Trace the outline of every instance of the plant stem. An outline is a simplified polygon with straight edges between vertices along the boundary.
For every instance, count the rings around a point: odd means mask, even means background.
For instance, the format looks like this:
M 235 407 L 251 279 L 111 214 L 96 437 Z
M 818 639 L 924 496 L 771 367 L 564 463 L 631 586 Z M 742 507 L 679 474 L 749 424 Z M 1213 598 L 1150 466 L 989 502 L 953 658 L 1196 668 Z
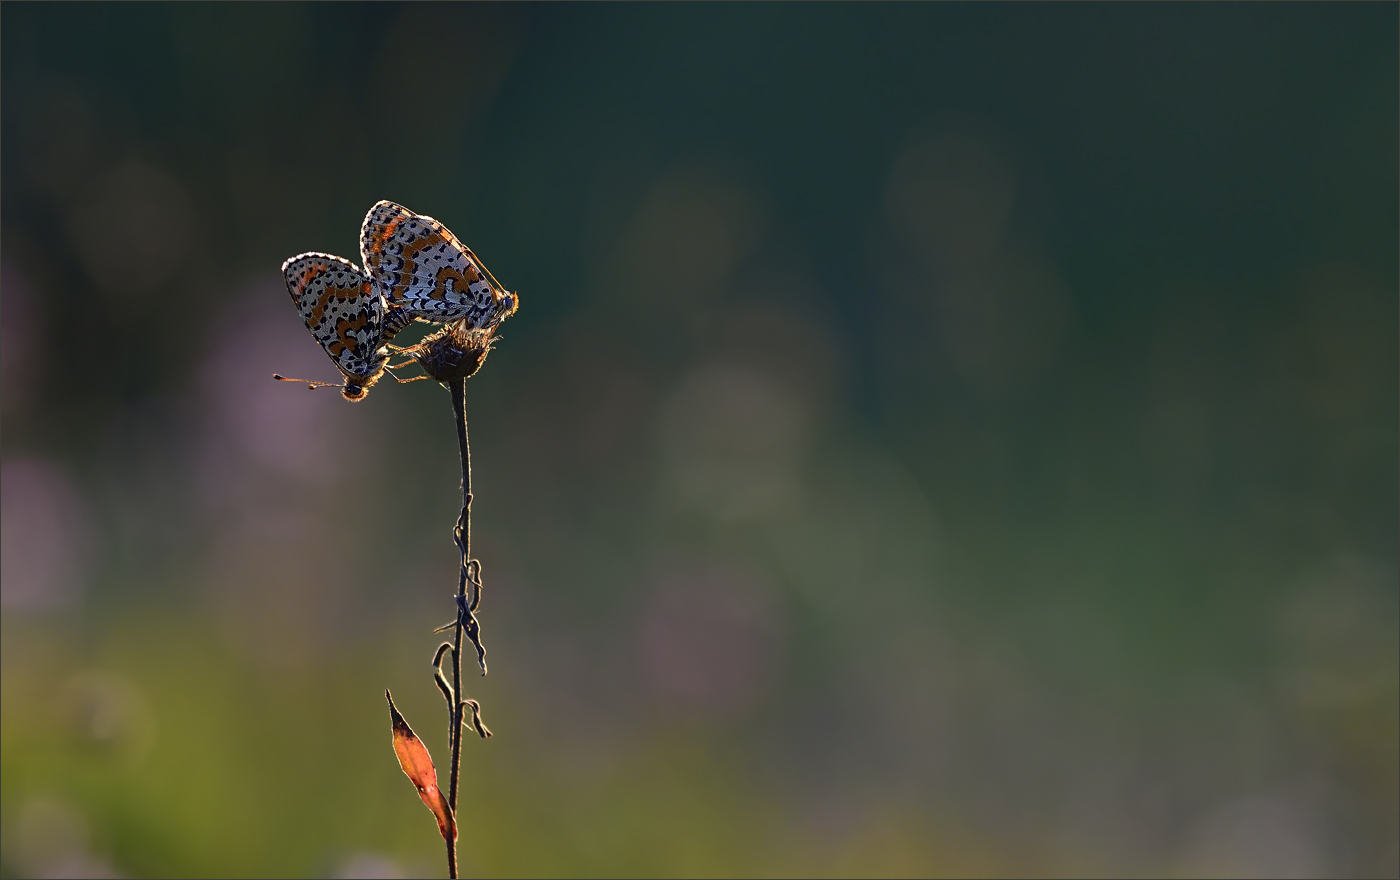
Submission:
M 456 600 L 458 609 L 453 644 L 453 705 L 450 710 L 451 730 L 450 784 L 448 798 L 449 806 L 455 819 L 457 811 L 463 726 L 465 704 L 462 698 L 461 679 L 462 662 L 461 657 L 464 630 L 470 613 L 467 603 L 467 588 L 470 554 L 471 465 L 465 402 L 466 379 L 459 379 L 450 384 L 458 440 L 461 468 L 462 508 L 454 535 L 461 554 L 461 566 Z M 447 841 L 450 878 L 457 879 L 456 839 Z

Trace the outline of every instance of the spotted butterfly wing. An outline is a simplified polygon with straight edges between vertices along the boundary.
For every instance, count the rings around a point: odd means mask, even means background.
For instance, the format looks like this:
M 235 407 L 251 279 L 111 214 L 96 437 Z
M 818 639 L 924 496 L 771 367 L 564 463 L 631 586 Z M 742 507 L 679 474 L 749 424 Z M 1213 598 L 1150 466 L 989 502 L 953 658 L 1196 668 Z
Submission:
M 382 375 L 389 354 L 383 347 L 410 320 L 400 309 L 388 310 L 368 275 L 350 261 L 330 254 L 306 253 L 286 260 L 282 268 L 289 293 L 307 327 L 346 378 L 345 397 L 354 400 L 362 398 L 365 390 Z
M 367 214 L 361 230 L 361 256 L 367 271 L 390 306 L 400 308 L 413 317 L 444 324 L 464 319 L 471 329 L 491 328 L 516 310 L 519 295 L 501 290 L 468 247 L 464 246 L 446 227 L 431 217 L 418 215 L 393 202 L 379 201 Z

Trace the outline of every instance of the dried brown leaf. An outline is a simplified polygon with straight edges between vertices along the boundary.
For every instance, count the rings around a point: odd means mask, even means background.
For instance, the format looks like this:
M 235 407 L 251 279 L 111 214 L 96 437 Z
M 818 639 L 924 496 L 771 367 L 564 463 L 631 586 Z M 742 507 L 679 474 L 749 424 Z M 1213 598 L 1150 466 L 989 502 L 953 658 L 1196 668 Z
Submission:
M 386 694 L 391 712 L 393 747 L 402 769 L 416 788 L 420 797 L 437 818 L 439 829 L 445 840 L 455 839 L 457 833 L 454 819 L 446 797 L 438 787 L 435 767 L 427 748 L 415 734 L 394 705 L 390 692 L 386 688 Z

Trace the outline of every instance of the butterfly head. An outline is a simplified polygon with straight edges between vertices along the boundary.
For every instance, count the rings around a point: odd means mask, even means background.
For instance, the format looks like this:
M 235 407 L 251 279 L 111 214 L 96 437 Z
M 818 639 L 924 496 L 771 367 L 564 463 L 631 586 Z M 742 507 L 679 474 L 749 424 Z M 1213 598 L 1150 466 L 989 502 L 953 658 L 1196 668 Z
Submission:
M 387 351 L 373 361 L 364 372 L 352 372 L 341 369 L 346 381 L 341 388 L 343 399 L 354 402 L 362 401 L 367 395 L 369 389 L 384 375 L 387 358 Z
M 384 372 L 382 365 L 377 371 L 368 375 L 353 375 L 342 370 L 346 382 L 339 384 L 286 377 L 279 374 L 273 374 L 273 378 L 280 381 L 303 383 L 307 385 L 310 390 L 326 387 L 337 388 L 341 389 L 342 395 L 348 401 L 359 402 L 367 396 L 368 389 L 379 379 Z
M 367 389 L 361 385 L 351 382 L 347 382 L 342 389 L 342 395 L 345 399 L 354 402 L 362 401 L 367 395 Z
M 514 292 L 502 291 L 500 300 L 502 307 L 499 320 L 503 320 L 514 314 L 518 308 L 519 302 L 519 292 Z

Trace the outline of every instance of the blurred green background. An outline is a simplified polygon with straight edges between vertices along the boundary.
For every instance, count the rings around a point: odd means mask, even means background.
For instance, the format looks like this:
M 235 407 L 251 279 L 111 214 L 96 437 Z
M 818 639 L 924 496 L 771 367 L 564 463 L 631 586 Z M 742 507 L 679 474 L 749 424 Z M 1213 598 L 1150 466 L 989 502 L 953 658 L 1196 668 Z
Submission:
M 307 249 L 354 258 L 362 214 L 381 197 L 443 220 L 523 299 L 497 351 L 468 388 L 490 677 L 469 683 L 497 737 L 465 743 L 462 835 L 466 876 L 937 875 L 1395 876 L 1398 870 L 1398 272 L 1396 4 L 863 5 L 4 4 L 2 18 L 3 761 L 0 765 L 0 871 L 5 876 L 439 876 L 445 867 L 435 824 L 393 761 L 385 686 L 445 768 L 445 716 L 428 667 L 455 590 L 457 466 L 448 394 L 431 383 L 378 385 L 361 406 L 269 379 L 338 377 L 286 298 L 279 263 Z

